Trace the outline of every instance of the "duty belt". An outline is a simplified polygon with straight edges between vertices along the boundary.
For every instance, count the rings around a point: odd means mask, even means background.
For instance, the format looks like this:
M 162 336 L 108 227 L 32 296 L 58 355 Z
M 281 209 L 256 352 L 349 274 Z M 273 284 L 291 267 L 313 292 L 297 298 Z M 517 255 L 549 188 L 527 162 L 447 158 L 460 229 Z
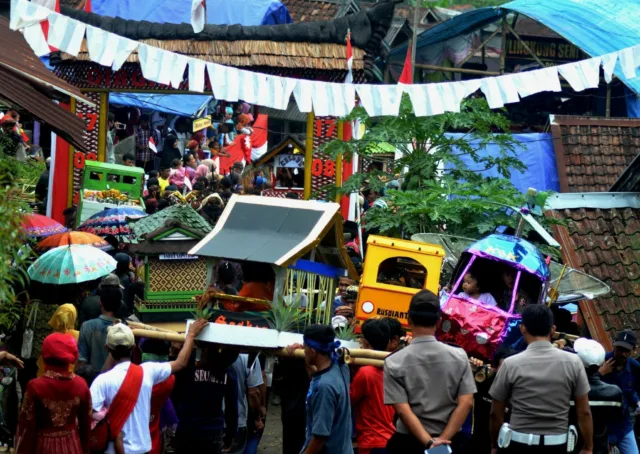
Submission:
M 531 446 L 536 446 L 540 445 L 545 446 L 556 446 L 566 444 L 568 440 L 568 434 L 566 433 L 555 435 L 538 435 L 522 433 L 511 430 L 511 441 Z

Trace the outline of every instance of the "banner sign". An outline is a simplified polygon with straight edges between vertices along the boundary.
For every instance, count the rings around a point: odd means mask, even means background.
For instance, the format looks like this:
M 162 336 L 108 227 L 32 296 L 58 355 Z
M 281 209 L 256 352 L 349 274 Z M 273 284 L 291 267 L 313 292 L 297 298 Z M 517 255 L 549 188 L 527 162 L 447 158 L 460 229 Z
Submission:
M 280 155 L 276 157 L 277 161 L 277 167 L 298 168 L 304 168 L 304 155 L 286 155 Z
M 201 131 L 202 130 L 211 126 L 212 122 L 211 118 L 212 117 L 208 116 L 206 117 L 200 118 L 193 121 L 193 132 Z

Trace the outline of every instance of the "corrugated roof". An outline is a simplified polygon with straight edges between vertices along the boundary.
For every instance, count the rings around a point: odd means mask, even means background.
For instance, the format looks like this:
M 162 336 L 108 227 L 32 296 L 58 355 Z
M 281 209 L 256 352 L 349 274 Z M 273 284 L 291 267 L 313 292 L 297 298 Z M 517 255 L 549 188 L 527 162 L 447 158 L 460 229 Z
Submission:
M 0 41 L 2 44 L 2 52 L 0 52 L 0 65 L 15 71 L 24 75 L 67 96 L 71 96 L 80 101 L 90 105 L 94 105 L 91 101 L 81 94 L 79 90 L 60 79 L 51 72 L 40 60 L 35 54 L 20 32 L 14 31 L 9 28 L 9 19 L 0 16 Z
M 130 221 L 133 230 L 137 238 L 141 238 L 146 235 L 166 225 L 167 221 L 177 221 L 183 226 L 201 232 L 201 237 L 203 237 L 212 230 L 212 226 L 189 205 L 173 205 L 157 212 L 149 216 Z
M 554 116 L 551 123 L 551 130 L 553 137 L 561 192 L 607 192 L 624 172 L 636 156 L 640 155 L 640 119 L 563 116 Z
M 76 148 L 83 151 L 88 151 L 85 143 L 86 125 L 84 121 L 69 111 L 64 109 L 51 100 L 48 96 L 46 87 L 4 66 L 0 66 L 0 96 L 18 105 L 33 115 L 51 126 L 55 133 L 59 135 Z

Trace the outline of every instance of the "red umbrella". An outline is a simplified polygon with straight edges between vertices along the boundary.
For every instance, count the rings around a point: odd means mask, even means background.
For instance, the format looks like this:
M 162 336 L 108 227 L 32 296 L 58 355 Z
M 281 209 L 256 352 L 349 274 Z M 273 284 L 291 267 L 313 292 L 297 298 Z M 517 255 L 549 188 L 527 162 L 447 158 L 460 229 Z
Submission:
M 58 222 L 48 217 L 37 214 L 29 214 L 24 216 L 22 223 L 22 230 L 30 237 L 45 237 L 59 233 L 67 232 L 67 228 Z

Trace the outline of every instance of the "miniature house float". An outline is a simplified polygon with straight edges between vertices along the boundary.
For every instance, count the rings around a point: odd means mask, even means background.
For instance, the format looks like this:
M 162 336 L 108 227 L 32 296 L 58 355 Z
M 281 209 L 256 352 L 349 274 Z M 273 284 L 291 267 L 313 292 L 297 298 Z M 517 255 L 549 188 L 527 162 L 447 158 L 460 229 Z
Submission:
M 290 135 L 263 156 L 253 166 L 257 172 L 262 172 L 262 176 L 271 184 L 271 188 L 267 189 L 262 192 L 263 196 L 277 197 L 284 198 L 288 192 L 298 193 L 300 199 L 303 198 L 304 185 L 305 159 L 305 148 L 304 141 L 295 135 Z
M 128 221 L 138 244 L 130 244 L 130 251 L 142 259 L 144 266 L 144 297 L 136 299 L 135 306 L 136 315 L 145 323 L 160 322 L 185 321 L 197 309 L 193 297 L 202 293 L 202 289 L 206 287 L 207 259 L 194 255 L 189 255 L 188 251 L 192 248 L 210 232 L 213 227 L 190 206 L 177 204 L 164 209 L 147 217 Z
M 338 279 L 343 276 L 359 278 L 345 248 L 339 204 L 263 197 L 233 195 L 213 231 L 188 252 L 195 256 L 208 258 L 207 282 L 216 283 L 219 279 L 219 267 L 227 261 L 241 264 L 244 269 L 271 269 L 273 281 L 264 287 L 272 289 L 272 300 L 207 291 L 200 304 L 214 310 L 213 321 L 202 333 L 198 339 L 218 344 L 234 345 L 242 347 L 275 349 L 303 341 L 300 334 L 282 332 L 277 329 L 261 329 L 247 326 L 274 326 L 266 323 L 270 309 L 279 305 L 296 305 L 304 315 L 298 321 L 298 330 L 311 323 L 331 323 L 332 306 Z M 251 309 L 244 312 L 232 312 L 224 309 L 230 303 Z M 244 275 L 244 287 L 252 277 Z M 350 347 L 357 347 L 357 343 L 349 342 Z
M 142 197 L 142 184 L 144 180 L 144 170 L 140 168 L 86 160 L 85 169 L 79 195 L 77 219 L 77 225 L 81 224 L 95 214 L 105 209 L 124 206 L 145 211 L 145 207 Z

